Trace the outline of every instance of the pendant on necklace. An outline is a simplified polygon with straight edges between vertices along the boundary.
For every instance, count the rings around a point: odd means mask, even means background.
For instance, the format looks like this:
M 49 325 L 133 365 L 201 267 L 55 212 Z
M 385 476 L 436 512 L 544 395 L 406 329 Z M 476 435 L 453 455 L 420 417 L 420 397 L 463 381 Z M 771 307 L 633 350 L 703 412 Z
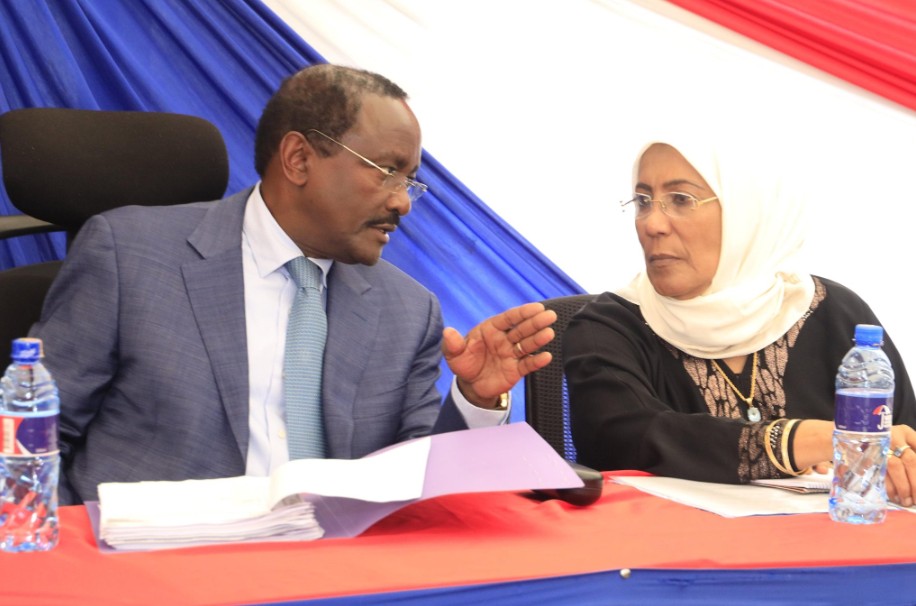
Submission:
M 761 415 L 759 410 L 755 407 L 754 407 L 749 404 L 747 415 L 749 421 L 755 423 L 761 421 Z
M 761 421 L 761 413 L 753 404 L 756 382 L 757 373 L 758 353 L 754 352 L 753 356 L 751 377 L 750 380 L 750 394 L 746 397 L 741 393 L 732 381 L 715 360 L 711 360 L 711 363 L 714 368 L 722 377 L 726 383 L 740 400 L 745 402 L 748 408 L 747 413 L 748 420 L 753 423 Z

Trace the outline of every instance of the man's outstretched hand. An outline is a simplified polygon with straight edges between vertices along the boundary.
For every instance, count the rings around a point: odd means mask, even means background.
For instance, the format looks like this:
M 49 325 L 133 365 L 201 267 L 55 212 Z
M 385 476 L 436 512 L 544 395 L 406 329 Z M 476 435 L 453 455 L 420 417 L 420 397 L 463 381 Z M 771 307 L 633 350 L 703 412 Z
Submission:
M 507 310 L 482 322 L 463 337 L 453 328 L 446 328 L 443 332 L 442 350 L 448 366 L 456 376 L 459 389 L 469 402 L 483 408 L 494 408 L 498 402 L 498 396 L 508 391 L 524 376 L 549 364 L 552 358 L 549 352 L 534 353 L 553 339 L 555 334 L 551 326 L 557 319 L 556 313 L 545 309 L 541 303 L 530 303 Z

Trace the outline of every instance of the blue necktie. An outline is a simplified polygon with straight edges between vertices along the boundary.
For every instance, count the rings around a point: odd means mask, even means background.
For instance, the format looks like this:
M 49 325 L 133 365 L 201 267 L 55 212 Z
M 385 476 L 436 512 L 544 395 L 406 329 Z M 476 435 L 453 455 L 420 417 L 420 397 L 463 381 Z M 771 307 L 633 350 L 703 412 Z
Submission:
M 321 269 L 315 264 L 304 257 L 297 257 L 286 264 L 287 269 L 298 287 L 290 313 L 286 339 L 284 367 L 284 396 L 286 412 L 289 455 L 290 459 L 311 458 L 324 458 L 326 454 L 321 399 L 321 393 L 323 358 L 327 333 L 327 320 L 320 293 Z

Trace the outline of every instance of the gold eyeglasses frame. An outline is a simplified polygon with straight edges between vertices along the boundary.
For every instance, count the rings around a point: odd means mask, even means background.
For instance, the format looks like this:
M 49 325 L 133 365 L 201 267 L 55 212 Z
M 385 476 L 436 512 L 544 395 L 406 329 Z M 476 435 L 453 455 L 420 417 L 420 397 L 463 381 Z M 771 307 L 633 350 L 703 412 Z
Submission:
M 371 160 L 360 154 L 341 142 L 316 129 L 309 129 L 306 134 L 313 132 L 336 144 L 361 160 L 368 165 L 380 171 L 385 177 L 382 186 L 394 193 L 405 190 L 412 204 L 428 190 L 428 186 L 406 176 L 400 176 L 396 169 L 391 168 L 387 169 L 380 166 Z
M 632 204 L 635 209 L 635 220 L 642 220 L 651 215 L 652 203 L 657 203 L 664 214 L 669 217 L 679 219 L 688 217 L 702 205 L 719 200 L 716 195 L 702 200 L 691 194 L 683 192 L 673 191 L 661 194 L 659 199 L 654 199 L 647 194 L 636 192 L 631 199 L 619 202 L 624 213 L 627 209 L 627 206 Z M 683 196 L 691 201 L 691 205 L 687 207 L 672 205 L 673 196 Z M 668 198 L 667 202 L 662 198 Z

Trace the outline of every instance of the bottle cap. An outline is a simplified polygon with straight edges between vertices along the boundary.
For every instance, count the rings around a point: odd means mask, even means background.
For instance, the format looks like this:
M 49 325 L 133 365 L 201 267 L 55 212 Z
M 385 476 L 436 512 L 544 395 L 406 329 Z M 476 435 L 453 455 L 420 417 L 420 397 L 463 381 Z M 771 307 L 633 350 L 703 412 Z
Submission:
M 861 324 L 856 326 L 855 331 L 855 341 L 857 345 L 864 346 L 881 346 L 883 343 L 883 328 L 880 326 Z
M 35 338 L 19 338 L 12 341 L 12 359 L 17 362 L 26 363 L 34 363 L 43 357 L 42 344 L 41 339 Z

